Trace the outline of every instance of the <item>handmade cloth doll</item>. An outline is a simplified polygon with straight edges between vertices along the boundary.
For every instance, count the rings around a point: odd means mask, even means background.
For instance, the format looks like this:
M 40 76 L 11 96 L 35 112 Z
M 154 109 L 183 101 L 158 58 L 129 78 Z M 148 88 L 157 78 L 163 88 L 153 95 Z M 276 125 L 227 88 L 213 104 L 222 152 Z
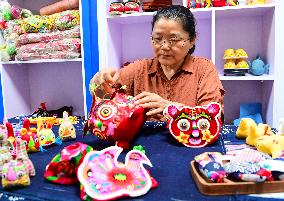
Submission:
M 81 192 L 81 200 L 112 200 L 124 196 L 137 197 L 145 194 L 152 188 L 156 187 L 158 184 L 150 175 L 148 171 L 144 168 L 143 164 L 152 166 L 151 162 L 143 152 L 138 150 L 133 150 L 127 153 L 124 164 L 117 161 L 118 158 L 123 149 L 116 146 L 112 146 L 100 151 L 93 151 L 88 153 L 85 157 L 83 162 L 78 169 L 78 178 L 81 184 L 80 190 Z
M 116 87 L 110 99 L 100 99 L 94 92 L 92 106 L 90 111 L 88 120 L 85 125 L 84 130 L 84 134 L 90 131 L 95 135 L 102 139 L 113 143 L 117 142 L 117 145 L 124 148 L 128 148 L 130 143 L 139 131 L 145 121 L 145 112 L 142 106 L 136 105 L 132 99 L 133 97 L 125 94 L 122 86 L 114 86 Z
M 93 148 L 85 144 L 78 142 L 75 143 L 70 145 L 61 150 L 61 152 L 57 154 L 47 166 L 44 176 L 45 178 L 51 182 L 66 185 L 74 184 L 78 182 L 77 175 L 77 170 L 79 166 L 83 161 L 84 158 L 86 154 L 93 150 Z

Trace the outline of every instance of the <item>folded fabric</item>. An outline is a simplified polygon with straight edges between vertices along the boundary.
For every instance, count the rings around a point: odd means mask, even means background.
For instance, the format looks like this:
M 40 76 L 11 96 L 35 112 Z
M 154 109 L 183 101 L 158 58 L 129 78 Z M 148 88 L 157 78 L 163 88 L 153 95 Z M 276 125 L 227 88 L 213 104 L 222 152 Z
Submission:
M 84 158 L 86 154 L 93 150 L 93 148 L 85 144 L 78 142 L 75 143 L 70 145 L 62 149 L 60 153 L 57 154 L 47 166 L 44 174 L 44 178 L 51 182 L 60 184 L 65 185 L 69 185 L 74 184 L 78 182 L 77 175 L 77 171 L 79 166 L 83 161 Z
M 65 51 L 80 52 L 81 50 L 81 39 L 79 38 L 65 38 L 65 39 L 57 41 L 53 41 L 45 43 L 45 42 L 36 43 L 28 44 L 22 46 L 17 49 L 17 54 L 32 53 L 36 53 L 41 54 L 39 53 L 46 54 L 51 53 L 55 51 Z
M 282 158 L 278 158 L 280 159 L 266 160 L 259 162 L 259 165 L 264 168 L 270 171 L 271 171 L 272 175 L 275 180 L 284 180 L 284 159 Z
M 67 30 L 76 26 L 80 24 L 80 15 L 79 10 L 67 10 L 65 11 L 51 15 L 50 16 L 51 19 L 53 19 L 53 29 L 56 30 L 60 30 L 62 31 Z
M 195 160 L 198 164 L 200 172 L 206 177 L 210 180 L 214 182 L 221 183 L 226 175 L 225 171 L 222 165 L 222 154 L 218 152 L 205 152 L 199 155 L 198 155 L 194 158 Z
M 47 53 L 38 53 L 36 52 L 32 53 L 28 53 L 24 52 L 20 53 L 15 56 L 16 60 L 23 61 L 33 60 L 48 59 L 73 59 L 78 58 L 82 55 L 80 53 L 72 51 L 53 51 L 55 52 Z
M 50 32 L 51 29 L 53 24 L 51 19 L 47 16 L 44 16 L 35 15 L 28 17 L 23 20 L 21 26 L 23 34 L 24 33 L 36 33 L 40 32 L 41 33 Z
M 225 163 L 224 167 L 228 177 L 234 180 L 241 181 L 245 181 L 262 182 L 268 180 L 273 180 L 273 178 L 271 172 L 261 167 L 258 163 L 242 162 L 231 162 L 226 164 Z
M 63 31 L 58 31 L 47 33 L 28 33 L 20 35 L 18 39 L 17 38 L 17 43 L 18 45 L 22 45 L 31 43 L 48 42 L 58 40 L 62 40 L 65 38 L 80 38 L 80 28 L 79 26 L 75 26 L 74 28 L 69 30 Z

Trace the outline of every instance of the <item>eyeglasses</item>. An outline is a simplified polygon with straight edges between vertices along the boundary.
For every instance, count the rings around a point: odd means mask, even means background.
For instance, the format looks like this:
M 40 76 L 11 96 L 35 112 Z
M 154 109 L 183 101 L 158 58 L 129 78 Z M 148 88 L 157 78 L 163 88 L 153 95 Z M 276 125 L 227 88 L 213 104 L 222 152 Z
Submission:
M 163 46 L 167 41 L 167 44 L 170 46 L 168 47 L 178 46 L 176 45 L 180 44 L 180 42 L 185 42 L 189 40 L 190 39 L 176 38 L 165 39 L 162 37 L 157 37 L 151 36 L 151 39 L 154 45 L 156 45 Z

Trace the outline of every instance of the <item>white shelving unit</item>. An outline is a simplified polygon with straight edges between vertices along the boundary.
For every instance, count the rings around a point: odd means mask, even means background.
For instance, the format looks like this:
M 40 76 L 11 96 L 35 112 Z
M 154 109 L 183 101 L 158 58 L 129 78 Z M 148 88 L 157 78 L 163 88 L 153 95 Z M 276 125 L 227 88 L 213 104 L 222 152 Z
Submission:
M 83 58 L 77 58 L 79 59 L 65 60 L 56 59 L 46 60 L 18 61 L 0 62 L 4 113 L 5 117 L 10 118 L 22 114 L 26 115 L 30 114 L 36 110 L 41 102 L 46 102 L 47 108 L 50 110 L 57 109 L 63 106 L 73 106 L 73 114 L 82 116 L 86 115 L 84 77 Z M 33 11 L 38 11 L 43 6 L 56 2 L 56 0 L 8 0 L 13 5 L 17 5 L 21 7 L 29 9 Z M 82 45 L 82 57 L 84 56 L 83 51 L 83 42 Z M 81 40 L 83 41 L 83 35 L 81 32 Z
M 282 38 L 284 33 L 281 23 L 284 19 L 284 14 L 279 13 L 284 10 L 284 2 L 279 0 L 272 0 L 263 5 L 227 7 L 200 9 L 191 9 L 197 21 L 197 30 L 198 34 L 195 55 L 205 57 L 211 59 L 215 64 L 226 91 L 225 100 L 225 123 L 232 123 L 233 120 L 239 117 L 239 107 L 241 103 L 256 102 L 261 102 L 264 121 L 274 127 L 278 127 L 278 121 L 280 117 L 284 117 L 284 97 L 281 91 L 282 77 L 284 70 L 281 64 L 281 58 L 280 51 L 284 52 L 284 42 Z M 151 58 L 153 55 L 150 38 L 151 32 L 151 23 L 154 12 L 145 13 L 125 14 L 118 16 L 110 16 L 108 12 L 109 5 L 113 1 L 98 1 L 98 8 L 105 8 L 99 9 L 97 15 L 101 20 L 98 21 L 99 39 L 99 61 L 101 69 L 108 66 L 119 68 L 126 62 L 131 62 L 137 59 L 146 58 Z M 270 71 L 269 75 L 255 76 L 251 75 L 243 76 L 223 76 L 223 57 L 224 49 L 232 48 L 236 49 L 241 48 L 245 49 L 249 56 L 248 60 L 252 60 L 259 54 L 270 66 Z M 173 3 L 186 6 L 188 0 L 180 0 Z

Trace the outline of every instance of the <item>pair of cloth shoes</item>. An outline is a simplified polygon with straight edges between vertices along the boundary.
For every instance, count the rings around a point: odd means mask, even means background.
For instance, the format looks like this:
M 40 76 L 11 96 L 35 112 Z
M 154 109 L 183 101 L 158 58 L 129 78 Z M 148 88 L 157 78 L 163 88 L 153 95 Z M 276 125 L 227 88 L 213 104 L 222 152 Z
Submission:
M 112 15 L 119 15 L 124 13 L 128 14 L 132 13 L 139 12 L 140 6 L 140 5 L 139 1 L 128 1 L 124 3 L 122 2 L 112 2 L 110 5 L 109 9 L 109 13 Z

